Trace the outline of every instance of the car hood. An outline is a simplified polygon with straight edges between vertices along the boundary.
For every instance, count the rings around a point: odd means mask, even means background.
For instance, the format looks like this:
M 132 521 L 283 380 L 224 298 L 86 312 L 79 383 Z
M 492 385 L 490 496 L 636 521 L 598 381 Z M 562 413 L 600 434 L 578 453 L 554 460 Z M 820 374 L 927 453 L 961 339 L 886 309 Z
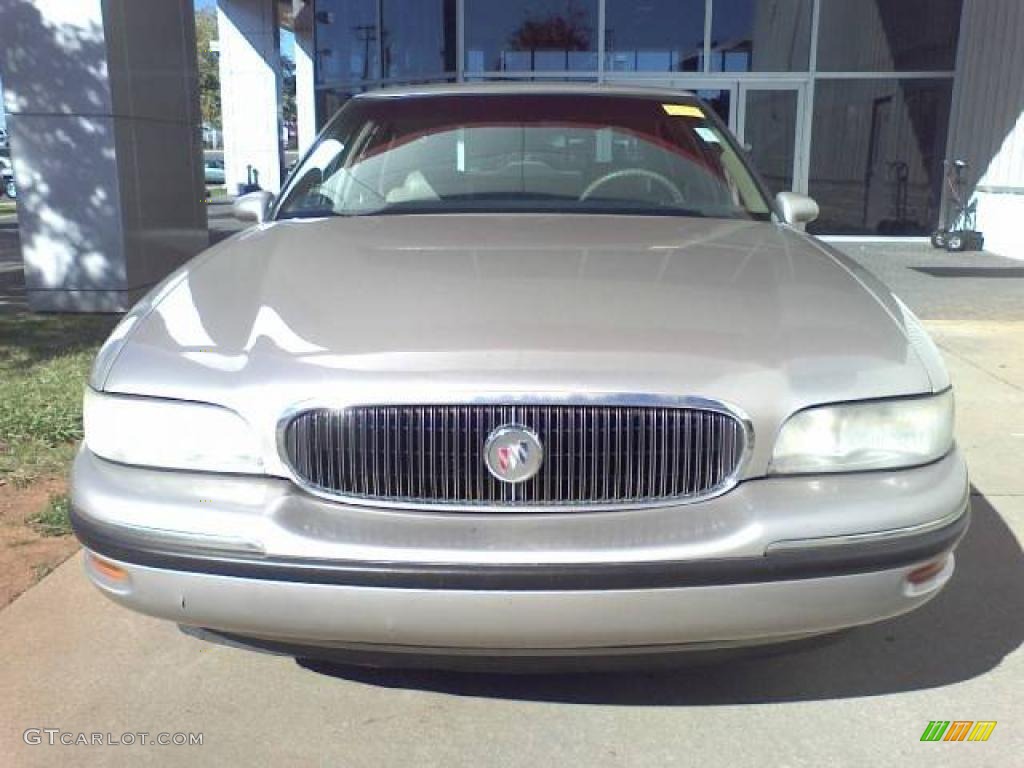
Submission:
M 215 402 L 234 408 L 251 420 L 268 422 L 302 400 L 434 402 L 491 393 L 591 394 L 630 393 L 694 396 L 724 401 L 751 415 L 759 434 L 773 434 L 787 415 L 810 404 L 927 392 L 937 384 L 917 352 L 912 316 L 868 275 L 808 237 L 770 223 L 689 218 L 510 214 L 506 215 L 407 215 L 284 221 L 254 228 L 205 252 L 158 289 L 136 320 L 102 387 L 107 391 Z

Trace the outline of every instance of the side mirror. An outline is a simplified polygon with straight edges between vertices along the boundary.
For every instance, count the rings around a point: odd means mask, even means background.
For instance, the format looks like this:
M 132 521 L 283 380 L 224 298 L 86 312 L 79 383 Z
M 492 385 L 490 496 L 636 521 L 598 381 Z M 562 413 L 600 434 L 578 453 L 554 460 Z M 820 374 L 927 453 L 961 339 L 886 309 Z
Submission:
M 813 199 L 805 195 L 792 192 L 780 192 L 774 200 L 784 222 L 793 226 L 798 226 L 812 222 L 819 217 L 819 206 Z
M 237 197 L 232 206 L 232 212 L 235 218 L 241 221 L 261 223 L 268 219 L 275 198 L 273 194 L 265 190 L 260 190 Z

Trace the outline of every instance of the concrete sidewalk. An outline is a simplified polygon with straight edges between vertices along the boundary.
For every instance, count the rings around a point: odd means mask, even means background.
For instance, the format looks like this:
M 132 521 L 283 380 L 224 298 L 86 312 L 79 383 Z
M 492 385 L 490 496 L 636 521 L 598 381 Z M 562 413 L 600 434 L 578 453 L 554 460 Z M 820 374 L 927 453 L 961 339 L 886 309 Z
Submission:
M 174 626 L 127 612 L 110 603 L 84 581 L 78 556 L 0 613 L 0 750 L 3 765 L 189 765 L 489 766 L 758 765 L 762 766 L 1013 765 L 1024 755 L 1024 725 L 1019 695 L 1024 675 L 1024 560 L 1019 543 L 1024 521 L 1024 323 L 939 323 L 929 325 L 943 348 L 958 390 L 959 438 L 968 455 L 976 487 L 973 526 L 958 555 L 958 572 L 951 586 L 933 602 L 914 614 L 812 645 L 797 652 L 672 671 L 535 678 L 361 671 L 318 673 L 287 659 L 205 644 L 180 634 Z M 27 746 L 21 738 L 27 728 L 58 728 L 71 733 L 202 732 L 203 746 Z M 923 744 L 918 741 L 929 719 L 991 719 L 999 722 L 989 742 L 981 744 Z

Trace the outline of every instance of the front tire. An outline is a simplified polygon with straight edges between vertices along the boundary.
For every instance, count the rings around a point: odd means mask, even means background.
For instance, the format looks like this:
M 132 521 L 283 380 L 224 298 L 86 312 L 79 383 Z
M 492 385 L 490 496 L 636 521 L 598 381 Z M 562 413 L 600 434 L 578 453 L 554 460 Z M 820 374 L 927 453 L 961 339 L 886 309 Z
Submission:
M 962 232 L 956 232 L 954 233 L 950 233 L 946 241 L 946 249 L 950 252 L 961 252 L 966 250 L 966 239 Z

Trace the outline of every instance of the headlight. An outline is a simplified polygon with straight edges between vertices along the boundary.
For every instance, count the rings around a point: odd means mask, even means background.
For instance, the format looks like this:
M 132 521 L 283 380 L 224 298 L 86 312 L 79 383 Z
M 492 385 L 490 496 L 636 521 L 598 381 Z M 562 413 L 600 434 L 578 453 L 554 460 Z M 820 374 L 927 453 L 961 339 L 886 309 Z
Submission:
M 231 410 L 214 405 L 143 397 L 106 395 L 87 388 L 84 401 L 84 421 L 85 443 L 92 452 L 104 458 L 121 463 L 166 468 L 242 473 L 263 473 L 259 441 L 247 422 Z
M 953 397 L 950 389 L 938 395 L 816 407 L 796 413 L 785 423 L 776 442 L 771 467 L 773 474 L 837 472 L 899 468 L 924 464 L 939 459 L 951 449 L 953 440 Z

